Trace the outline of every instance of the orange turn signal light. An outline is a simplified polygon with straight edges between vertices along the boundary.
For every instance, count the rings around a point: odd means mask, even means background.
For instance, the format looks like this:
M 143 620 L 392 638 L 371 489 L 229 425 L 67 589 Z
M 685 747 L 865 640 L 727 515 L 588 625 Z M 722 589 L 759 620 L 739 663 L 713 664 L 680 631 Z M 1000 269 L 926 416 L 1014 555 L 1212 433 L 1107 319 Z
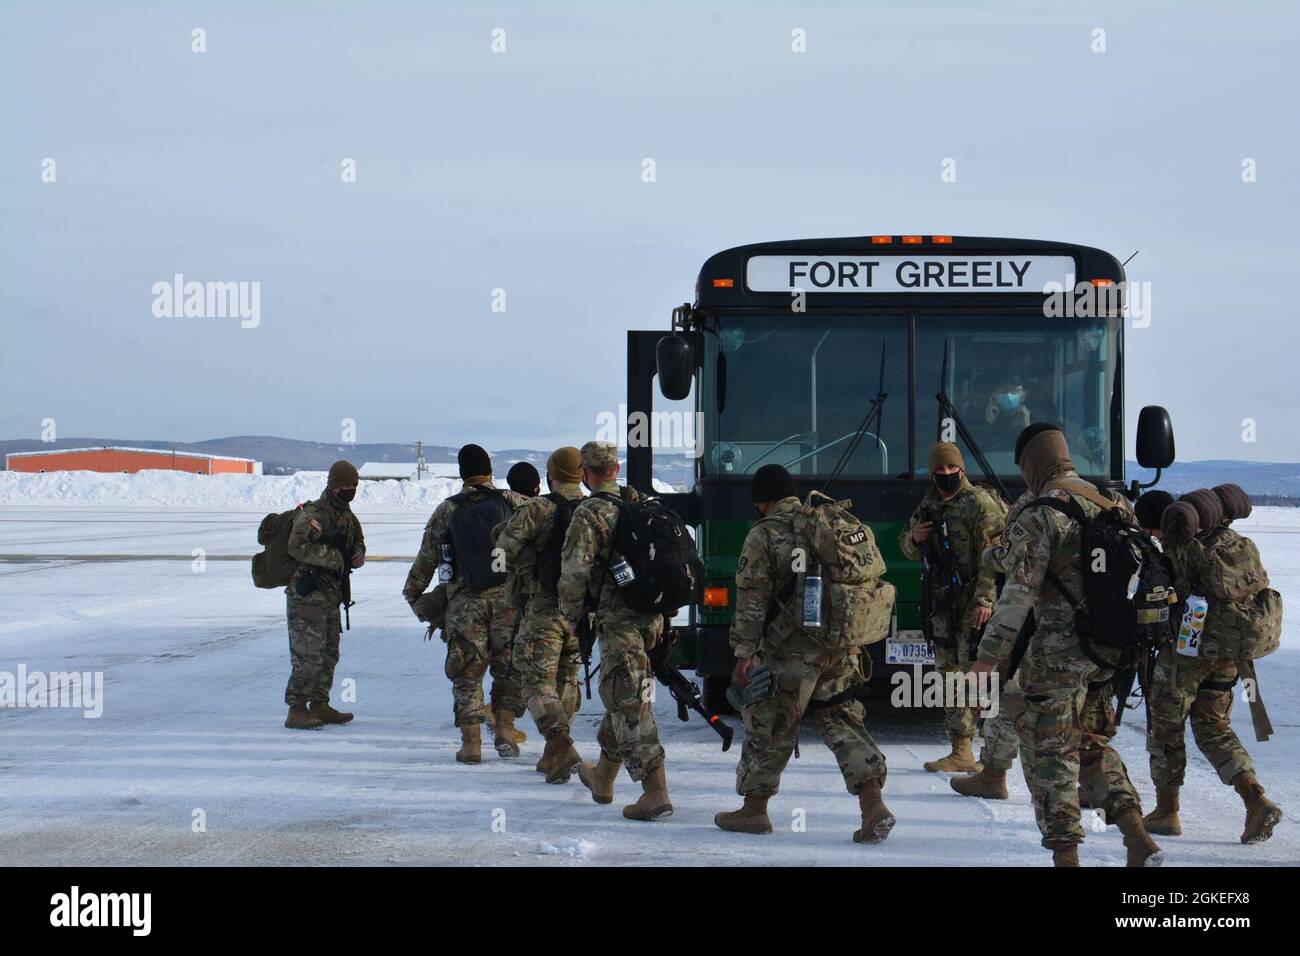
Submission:
M 953 238 L 952 236 L 932 236 L 931 241 L 935 244 L 952 244 Z
M 716 278 L 711 281 L 714 288 L 734 288 L 734 279 L 728 278 Z
M 704 588 L 703 601 L 703 605 L 707 607 L 727 607 L 729 604 L 729 589 L 725 586 L 712 586 Z
M 872 244 L 890 244 L 893 240 L 893 236 L 872 236 L 870 240 Z
M 922 236 L 902 236 L 900 241 L 904 244 L 920 244 L 924 241 Z
M 1110 286 L 1114 284 L 1113 280 L 1104 278 L 1096 278 L 1089 280 L 1094 287 L 1105 286 Z

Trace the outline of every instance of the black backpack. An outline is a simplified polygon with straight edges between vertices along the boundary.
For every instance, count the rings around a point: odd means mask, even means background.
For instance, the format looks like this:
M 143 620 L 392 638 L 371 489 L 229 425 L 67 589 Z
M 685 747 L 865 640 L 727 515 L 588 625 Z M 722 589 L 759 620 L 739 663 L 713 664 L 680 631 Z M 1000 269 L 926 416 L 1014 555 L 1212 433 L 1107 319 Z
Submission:
M 1079 524 L 1081 531 L 1081 554 L 1084 589 L 1083 599 L 1071 593 L 1050 569 L 1045 578 L 1074 609 L 1077 627 L 1085 653 L 1101 666 L 1111 668 L 1116 664 L 1094 657 L 1091 647 L 1098 646 L 1115 650 L 1151 652 L 1173 634 L 1172 606 L 1176 599 L 1173 570 L 1170 561 L 1148 533 L 1130 522 L 1121 510 L 1113 507 L 1090 520 L 1074 497 L 1068 499 L 1038 498 L 1029 505 L 1053 508 Z
M 618 590 L 626 607 L 640 613 L 673 615 L 680 608 L 700 602 L 703 587 L 704 569 L 693 540 L 680 516 L 653 496 L 630 501 L 624 491 L 619 496 L 604 491 L 597 496 L 618 504 L 619 512 L 611 564 L 621 555 L 630 564 L 635 576 L 630 583 Z
M 554 514 L 550 531 L 544 547 L 538 552 L 535 567 L 535 575 L 537 580 L 546 591 L 552 594 L 557 594 L 561 568 L 561 562 L 563 543 L 575 509 L 582 499 L 569 499 L 555 491 L 542 496 L 555 504 Z
M 277 588 L 286 586 L 291 582 L 299 562 L 288 553 L 288 541 L 294 522 L 304 505 L 300 504 L 289 511 L 265 515 L 259 526 L 257 536 L 258 543 L 264 545 L 264 550 L 253 556 L 251 571 L 255 586 L 259 588 Z
M 449 531 L 453 552 L 453 560 L 457 582 L 469 591 L 478 592 L 505 583 L 506 572 L 493 570 L 494 559 L 491 532 L 496 525 L 510 517 L 513 508 L 500 490 L 490 486 L 478 485 L 475 489 L 452 496 L 448 499 L 458 505 L 451 516 Z

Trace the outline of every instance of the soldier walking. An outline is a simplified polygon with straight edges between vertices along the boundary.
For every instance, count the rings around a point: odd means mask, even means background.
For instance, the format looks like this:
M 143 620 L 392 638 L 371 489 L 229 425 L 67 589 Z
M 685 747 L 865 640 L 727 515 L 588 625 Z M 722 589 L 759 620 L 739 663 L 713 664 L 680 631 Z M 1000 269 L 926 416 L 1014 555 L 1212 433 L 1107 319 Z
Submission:
M 666 783 L 665 758 L 652 708 L 652 671 L 647 652 L 661 640 L 663 616 L 636 612 L 624 603 L 610 568 L 619 561 L 613 548 L 620 507 L 615 498 L 634 503 L 641 497 L 634 489 L 617 485 L 619 464 L 614 444 L 594 440 L 581 447 L 580 458 L 584 485 L 593 493 L 576 507 L 564 542 L 558 595 L 560 612 L 574 631 L 592 606 L 600 656 L 599 693 L 605 712 L 597 737 L 601 752 L 598 763 L 583 762 L 578 768 L 579 777 L 598 804 L 613 802 L 615 780 L 624 764 L 633 780 L 642 783 L 643 793 L 637 801 L 623 808 L 625 818 L 646 821 L 670 815 L 673 810 Z
M 900 535 L 899 548 L 908 559 L 924 561 L 929 617 L 926 627 L 934 648 L 936 667 L 944 676 L 946 691 L 960 685 L 949 675 L 964 675 L 971 662 L 970 633 L 982 629 L 991 615 L 996 596 L 993 568 L 981 560 L 984 550 L 999 543 L 1006 509 L 995 495 L 968 482 L 960 449 L 953 443 L 938 442 L 929 450 L 928 467 L 933 483 Z M 926 771 L 970 772 L 979 770 L 971 749 L 976 732 L 978 708 L 965 701 L 945 700 L 945 724 L 952 751 L 941 759 L 924 763 Z
M 468 444 L 458 452 L 458 471 L 463 483 L 461 492 L 441 502 L 426 525 L 419 553 L 409 572 L 402 593 L 412 608 L 436 575 L 446 585 L 447 605 L 443 637 L 447 644 L 445 674 L 452 681 L 454 718 L 463 738 L 455 759 L 462 764 L 481 763 L 481 727 L 486 717 L 482 681 L 486 672 L 492 676 L 491 699 L 495 720 L 494 747 L 503 759 L 520 755 L 513 721 L 525 709 L 518 681 L 511 671 L 511 649 L 517 612 L 506 599 L 504 562 L 491 543 L 492 530 L 528 499 L 513 491 L 497 489 L 493 483 L 490 455 L 478 445 Z
M 566 783 L 580 760 L 571 736 L 571 722 L 580 705 L 578 639 L 568 621 L 560 614 L 557 594 L 563 540 L 577 502 L 583 499 L 580 453 L 576 447 L 562 447 L 551 454 L 546 466 L 548 495 L 529 498 L 496 533 L 496 544 L 503 552 L 510 577 L 506 587 L 522 616 L 513 651 L 514 668 L 520 679 L 527 708 L 545 741 L 544 752 L 535 769 L 546 774 L 547 783 Z
M 812 709 L 824 743 L 833 751 L 849 793 L 858 796 L 863 825 L 852 835 L 855 843 L 883 842 L 896 822 L 880 795 L 886 776 L 886 761 L 864 724 L 864 707 L 852 694 L 861 681 L 857 647 L 851 647 L 846 635 L 831 633 L 815 638 L 798 615 L 804 604 L 794 596 L 795 568 L 807 558 L 811 545 L 796 532 L 796 515 L 803 509 L 791 474 L 781 465 L 769 464 L 757 470 L 751 483 L 751 497 L 760 518 L 747 534 L 737 565 L 735 613 L 729 639 L 737 658 L 732 683 L 744 691 L 760 679 L 769 689 L 741 708 L 746 734 L 737 771 L 737 793 L 745 799 L 740 809 L 715 815 L 715 824 L 724 830 L 752 833 L 772 832 L 767 803 L 778 792 L 780 777 L 796 746 L 801 720 Z M 885 569 L 869 528 L 862 526 L 861 550 L 874 556 L 870 569 L 877 578 Z
M 342 624 L 339 605 L 343 602 L 343 575 L 365 563 L 365 544 L 361 524 L 351 509 L 360 478 L 353 464 L 341 459 L 329 468 L 326 488 L 320 498 L 304 505 L 296 516 L 289 534 L 288 553 L 299 565 L 285 591 L 291 663 L 291 672 L 284 695 L 289 711 L 285 726 L 291 729 L 315 729 L 327 724 L 341 724 L 353 720 L 353 713 L 337 711 L 329 703 L 336 665 L 339 659 Z M 345 566 L 345 555 L 350 556 L 350 568 Z

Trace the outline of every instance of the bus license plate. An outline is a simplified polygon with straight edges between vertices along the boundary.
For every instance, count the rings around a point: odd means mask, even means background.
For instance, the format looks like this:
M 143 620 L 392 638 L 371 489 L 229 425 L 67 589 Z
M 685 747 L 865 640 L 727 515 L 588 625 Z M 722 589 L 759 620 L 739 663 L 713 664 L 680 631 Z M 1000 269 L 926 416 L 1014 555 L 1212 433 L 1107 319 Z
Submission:
M 933 649 L 930 644 L 919 631 L 901 631 L 896 635 L 887 636 L 886 655 L 886 664 L 935 664 Z

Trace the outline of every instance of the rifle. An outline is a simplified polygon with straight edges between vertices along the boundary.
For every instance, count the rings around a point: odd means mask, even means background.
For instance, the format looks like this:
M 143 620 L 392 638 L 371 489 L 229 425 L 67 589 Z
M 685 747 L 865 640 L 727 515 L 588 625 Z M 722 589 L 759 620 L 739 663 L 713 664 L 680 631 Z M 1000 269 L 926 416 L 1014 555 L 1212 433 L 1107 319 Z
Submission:
M 671 661 L 671 654 L 679 636 L 676 629 L 666 627 L 660 641 L 649 653 L 654 676 L 667 688 L 677 705 L 677 716 L 680 721 L 689 721 L 688 708 L 697 712 L 722 739 L 722 749 L 725 753 L 730 748 L 734 733 L 733 729 L 705 707 L 698 686 L 692 681 L 686 678 Z
M 348 545 L 347 537 L 342 528 L 336 528 L 324 541 L 338 550 L 341 556 L 343 568 L 340 573 L 341 603 L 345 618 L 345 629 L 350 630 L 350 607 L 354 605 L 351 595 L 350 577 L 353 570 L 353 549 Z
M 591 699 L 591 684 L 592 676 L 599 671 L 601 665 L 599 663 L 594 671 L 591 667 L 591 657 L 596 639 L 595 632 L 591 626 L 590 613 L 585 610 L 576 627 L 576 634 L 578 641 L 581 662 L 583 666 L 586 697 L 587 701 Z

